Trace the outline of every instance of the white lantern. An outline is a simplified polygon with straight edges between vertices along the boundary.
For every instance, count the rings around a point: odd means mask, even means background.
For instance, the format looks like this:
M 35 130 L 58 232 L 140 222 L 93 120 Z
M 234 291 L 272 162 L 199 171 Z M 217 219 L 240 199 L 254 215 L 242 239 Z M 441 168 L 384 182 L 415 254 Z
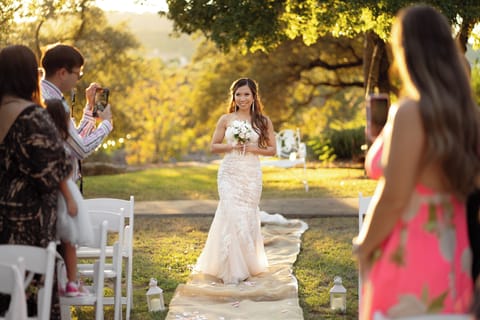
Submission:
M 343 312 L 347 311 L 346 310 L 346 294 L 347 290 L 346 289 L 342 284 L 342 278 L 338 276 L 337 275 L 334 279 L 334 284 L 332 288 L 330 290 L 330 305 L 332 310 L 339 310 Z
M 157 281 L 155 278 L 151 278 L 149 283 L 149 287 L 150 287 L 146 294 L 148 307 L 149 312 L 154 312 L 161 311 L 165 310 L 163 294 L 163 290 L 157 286 Z

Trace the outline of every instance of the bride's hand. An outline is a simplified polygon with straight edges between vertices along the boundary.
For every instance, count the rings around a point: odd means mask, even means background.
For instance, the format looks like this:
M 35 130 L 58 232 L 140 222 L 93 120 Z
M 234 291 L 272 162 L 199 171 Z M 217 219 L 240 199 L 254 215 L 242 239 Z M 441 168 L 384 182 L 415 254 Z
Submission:
M 243 149 L 243 145 L 239 143 L 233 143 L 229 146 L 231 146 L 231 151 L 242 151 Z
M 245 145 L 245 152 L 253 153 L 257 153 L 258 149 L 256 144 L 253 143 L 249 143 Z

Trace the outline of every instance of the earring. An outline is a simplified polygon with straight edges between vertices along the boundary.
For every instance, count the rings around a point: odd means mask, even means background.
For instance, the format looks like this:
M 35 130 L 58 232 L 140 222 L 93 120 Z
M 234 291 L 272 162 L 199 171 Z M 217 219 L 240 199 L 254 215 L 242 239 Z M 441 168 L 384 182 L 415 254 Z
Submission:
M 253 114 L 253 111 L 254 113 L 255 107 L 254 102 L 252 102 L 251 110 Z

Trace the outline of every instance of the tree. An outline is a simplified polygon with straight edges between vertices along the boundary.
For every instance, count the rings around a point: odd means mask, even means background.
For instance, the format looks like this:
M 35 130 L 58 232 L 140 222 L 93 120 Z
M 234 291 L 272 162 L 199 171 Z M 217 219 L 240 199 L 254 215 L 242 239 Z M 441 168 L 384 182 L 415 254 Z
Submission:
M 4 35 L 8 35 L 12 30 L 13 22 L 16 14 L 20 9 L 22 5 L 20 1 L 12 0 L 0 0 L 0 45 L 3 45 L 7 44 Z
M 151 59 L 148 64 L 143 66 L 141 76 L 129 89 L 130 93 L 124 102 L 126 107 L 125 111 L 128 117 L 134 120 L 138 125 L 129 132 L 131 139 L 126 145 L 128 163 L 159 163 L 181 158 L 184 154 L 195 150 L 196 137 L 193 126 L 189 122 L 191 118 L 193 104 L 190 101 L 191 86 L 187 81 L 187 71 L 180 69 L 172 69 L 166 66 L 160 61 Z
M 212 106 L 216 105 L 224 113 L 228 104 L 228 88 L 233 81 L 240 77 L 251 77 L 259 82 L 262 99 L 268 108 L 268 113 L 276 126 L 280 126 L 306 109 L 323 105 L 328 98 L 335 95 L 346 88 L 362 88 L 363 84 L 361 71 L 362 61 L 362 42 L 360 38 L 353 39 L 325 37 L 308 47 L 299 39 L 289 40 L 284 42 L 267 53 L 259 51 L 252 53 L 243 54 L 234 46 L 228 55 L 216 50 L 211 43 L 207 42 L 200 46 L 191 64 L 200 74 L 196 79 L 194 88 L 195 100 L 205 102 L 198 106 L 198 117 L 201 122 L 207 121 L 211 113 Z
M 92 82 L 97 82 L 111 89 L 111 103 L 113 107 L 115 129 L 112 133 L 111 138 L 123 137 L 134 125 L 131 119 L 126 116 L 121 103 L 129 93 L 126 89 L 135 82 L 138 75 L 131 70 L 138 70 L 143 62 L 141 58 L 133 55 L 132 51 L 140 46 L 132 34 L 125 30 L 125 25 L 112 26 L 108 24 L 105 14 L 102 10 L 94 6 L 94 0 L 51 0 L 49 1 L 32 1 L 27 7 L 26 3 L 15 12 L 25 19 L 10 22 L 12 31 L 4 38 L 7 43 L 22 43 L 33 49 L 39 58 L 47 45 L 59 42 L 73 45 L 79 48 L 86 60 L 84 69 L 85 77 L 78 83 L 74 114 L 76 119 L 80 119 L 85 101 L 83 91 Z
M 215 42 L 220 49 L 227 51 L 234 46 L 244 47 L 243 52 L 260 50 L 269 51 L 289 39 L 301 38 L 306 45 L 311 45 L 326 35 L 337 37 L 356 37 L 363 34 L 365 40 L 364 51 L 364 85 L 366 94 L 378 90 L 384 92 L 395 91 L 388 76 L 388 71 L 391 59 L 389 58 L 387 41 L 393 16 L 402 7 L 412 3 L 408 1 L 389 0 L 380 2 L 371 0 L 355 1 L 279 0 L 248 0 L 244 1 L 228 0 L 215 1 L 209 0 L 190 1 L 180 0 L 167 0 L 169 12 L 160 13 L 174 21 L 174 31 L 190 34 L 199 31 Z M 480 21 L 480 4 L 474 0 L 466 1 L 426 1 L 441 10 L 458 30 L 457 37 L 464 47 L 473 29 L 474 25 Z

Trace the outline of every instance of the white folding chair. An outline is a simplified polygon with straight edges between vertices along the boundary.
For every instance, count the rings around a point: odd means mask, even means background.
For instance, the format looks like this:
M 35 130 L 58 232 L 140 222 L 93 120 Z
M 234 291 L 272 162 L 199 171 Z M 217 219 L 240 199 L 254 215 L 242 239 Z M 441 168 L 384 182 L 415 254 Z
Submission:
M 24 283 L 24 287 L 27 288 L 32 280 L 35 274 L 43 275 L 44 279 L 43 287 L 39 289 L 37 299 L 37 317 L 31 317 L 28 319 L 45 320 L 50 319 L 51 306 L 54 275 L 54 270 L 56 255 L 56 244 L 52 240 L 46 248 L 26 245 L 6 244 L 0 246 L 0 256 L 3 263 L 15 264 L 18 263 L 18 258 L 23 257 L 26 275 Z
M 395 317 L 394 319 L 397 320 L 470 320 L 474 319 L 474 317 L 470 315 L 464 314 L 439 314 L 437 315 L 423 315 L 404 317 Z M 375 313 L 377 314 L 374 314 L 373 320 L 394 320 L 379 313 Z
M 91 219 L 100 221 L 105 219 L 108 223 L 107 233 L 117 235 L 118 239 L 111 244 L 112 252 L 111 258 L 106 252 L 109 247 L 107 238 L 107 245 L 105 249 L 105 255 L 106 259 L 111 260 L 111 263 L 106 261 L 104 269 L 104 279 L 112 279 L 114 283 L 114 298 L 104 297 L 103 300 L 103 305 L 114 305 L 114 320 L 121 319 L 121 315 L 122 279 L 122 257 L 120 244 L 123 243 L 124 235 L 124 222 L 123 207 L 120 212 L 116 212 L 104 210 L 88 210 L 88 213 Z M 93 278 L 95 275 L 94 265 L 90 263 L 85 263 L 77 265 L 78 273 L 81 277 Z
M 360 192 L 359 191 L 358 204 L 358 215 L 359 231 L 359 233 L 362 228 L 364 219 L 366 214 L 372 197 L 363 197 L 362 193 Z
M 124 221 L 124 226 L 123 239 L 121 245 L 121 254 L 125 262 L 125 277 L 126 294 L 121 296 L 121 301 L 122 305 L 126 305 L 126 320 L 130 320 L 130 315 L 133 304 L 133 287 L 132 283 L 133 269 L 133 240 L 134 218 L 134 196 L 132 195 L 129 200 L 113 198 L 97 198 L 85 199 L 85 204 L 88 210 L 103 210 L 115 212 L 121 212 L 123 209 Z M 92 248 L 84 247 L 80 247 L 77 251 L 77 258 L 90 258 L 98 256 L 98 251 Z M 108 246 L 106 251 L 107 257 L 113 257 L 114 251 L 112 246 Z M 104 304 L 109 305 L 114 304 L 114 299 L 108 297 L 104 299 Z
M 91 287 L 87 287 L 91 294 L 89 295 L 72 297 L 60 296 L 61 316 L 62 320 L 67 320 L 71 319 L 70 306 L 81 306 L 90 305 L 95 306 L 95 320 L 103 320 L 104 316 L 103 300 L 104 296 L 105 278 L 106 253 L 107 239 L 107 235 L 110 221 L 114 220 L 123 221 L 121 216 L 119 214 L 107 212 L 103 212 L 101 215 L 91 214 L 90 218 L 94 235 L 94 240 L 91 247 L 99 250 L 99 254 L 92 266 L 93 284 Z
M 24 282 L 25 270 L 25 265 L 23 257 L 19 257 L 17 263 L 14 264 L 10 263 L 0 263 L 0 293 L 10 295 L 10 301 L 9 308 L 6 312 L 5 317 L 0 317 L 0 320 L 27 320 L 27 308 L 26 303 Z
M 372 197 L 363 197 L 363 193 L 359 192 L 358 201 L 358 216 L 359 234 L 362 229 L 363 223 Z M 359 272 L 358 279 L 358 289 L 359 305 L 360 307 L 361 297 L 361 279 L 360 274 Z
M 296 167 L 298 165 L 303 165 L 303 178 L 301 178 L 303 184 L 306 192 L 308 192 L 309 188 L 306 171 L 306 161 L 307 151 L 306 144 L 301 141 L 300 130 L 297 128 L 296 130 L 288 129 L 283 130 L 275 134 L 277 155 L 280 160 L 270 161 L 262 161 L 262 165 L 286 168 Z

